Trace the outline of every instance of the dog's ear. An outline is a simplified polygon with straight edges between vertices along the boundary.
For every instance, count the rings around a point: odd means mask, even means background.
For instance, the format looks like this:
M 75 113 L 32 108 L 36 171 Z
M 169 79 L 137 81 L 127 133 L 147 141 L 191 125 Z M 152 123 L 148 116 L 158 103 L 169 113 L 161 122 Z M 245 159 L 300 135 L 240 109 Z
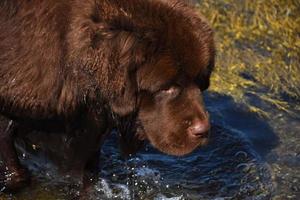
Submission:
M 109 103 L 112 110 L 112 111 L 120 116 L 124 116 L 129 114 L 135 111 L 137 106 L 137 94 L 133 76 L 130 72 L 125 71 L 123 75 L 120 76 L 125 76 L 123 80 L 118 79 L 120 80 L 119 84 L 120 84 L 118 88 L 114 88 L 118 90 L 117 91 L 112 97 L 112 98 Z
M 111 58 L 109 62 L 113 65 L 109 66 L 110 73 L 108 77 L 112 78 L 109 81 L 112 86 L 110 98 L 109 102 L 111 108 L 113 112 L 121 116 L 124 116 L 134 112 L 137 106 L 137 95 L 136 72 L 136 68 L 142 61 L 142 51 L 140 47 L 138 39 L 131 33 L 124 31 L 120 31 L 114 35 L 114 36 L 111 40 L 111 47 L 110 51 L 114 51 L 110 57 Z
M 196 83 L 202 92 L 209 88 L 210 82 L 210 77 L 215 65 L 215 60 L 214 55 L 212 55 L 209 61 L 208 65 L 205 70 L 198 74 L 196 78 Z

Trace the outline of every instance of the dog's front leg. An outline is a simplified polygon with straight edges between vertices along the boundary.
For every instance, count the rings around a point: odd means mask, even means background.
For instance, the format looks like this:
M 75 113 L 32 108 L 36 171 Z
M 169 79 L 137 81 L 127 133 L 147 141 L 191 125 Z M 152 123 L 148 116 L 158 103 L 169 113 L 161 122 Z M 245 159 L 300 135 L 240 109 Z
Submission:
M 29 179 L 28 173 L 26 169 L 22 167 L 18 158 L 16 150 L 14 144 L 14 137 L 16 129 L 15 126 L 16 126 L 12 120 L 10 120 L 6 128 L 4 130 L 0 130 L 0 156 L 2 160 L 3 164 L 3 165 L 0 169 L 0 190 L 9 191 L 13 191 L 25 186 Z
M 107 135 L 111 132 L 112 128 L 111 124 L 105 112 L 98 111 L 94 110 L 89 110 L 84 121 L 84 129 L 79 137 L 81 143 L 75 146 L 80 147 L 81 150 L 77 151 L 80 152 L 85 151 L 85 157 L 86 159 L 83 173 L 82 182 L 82 187 L 80 193 L 80 199 L 88 199 L 89 194 L 93 189 L 93 187 L 98 180 L 100 169 L 100 150 L 103 143 Z

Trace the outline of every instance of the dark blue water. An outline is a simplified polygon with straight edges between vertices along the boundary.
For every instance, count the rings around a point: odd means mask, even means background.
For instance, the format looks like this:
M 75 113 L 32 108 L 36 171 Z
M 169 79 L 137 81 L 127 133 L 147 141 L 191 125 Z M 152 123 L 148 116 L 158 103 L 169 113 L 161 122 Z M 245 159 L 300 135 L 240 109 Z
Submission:
M 101 173 L 99 170 L 99 180 L 93 187 L 89 194 L 91 199 L 200 199 L 270 199 L 275 192 L 276 184 L 272 178 L 272 171 L 267 157 L 278 144 L 278 138 L 265 120 L 248 111 L 246 106 L 237 103 L 230 97 L 214 93 L 207 93 L 205 97 L 206 104 L 211 114 L 212 123 L 211 138 L 207 146 L 195 150 L 192 154 L 182 157 L 177 157 L 165 155 L 157 151 L 148 144 L 138 154 L 127 159 L 123 158 L 119 151 L 116 134 L 112 133 L 111 137 L 106 142 L 102 150 L 101 163 Z M 21 193 L 10 197 L 14 199 L 72 199 L 78 195 L 80 186 L 68 177 L 62 177 L 58 175 L 54 167 L 46 159 L 25 152 L 23 156 L 23 162 L 29 167 L 33 174 L 33 180 L 31 185 Z M 9 197 L 1 195 L 0 199 L 5 199 Z

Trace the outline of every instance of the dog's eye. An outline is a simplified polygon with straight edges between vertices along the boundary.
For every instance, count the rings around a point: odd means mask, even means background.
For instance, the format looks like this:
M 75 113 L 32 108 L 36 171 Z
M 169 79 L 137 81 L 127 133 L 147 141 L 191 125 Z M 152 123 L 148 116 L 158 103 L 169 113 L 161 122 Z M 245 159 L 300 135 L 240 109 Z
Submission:
M 177 88 L 175 87 L 170 87 L 170 88 L 162 90 L 162 92 L 164 92 L 166 94 L 173 94 L 177 92 Z
M 159 93 L 164 95 L 171 96 L 177 96 L 179 94 L 180 90 L 180 88 L 175 86 L 171 86 L 173 87 L 169 87 L 165 89 L 162 90 L 161 89 Z

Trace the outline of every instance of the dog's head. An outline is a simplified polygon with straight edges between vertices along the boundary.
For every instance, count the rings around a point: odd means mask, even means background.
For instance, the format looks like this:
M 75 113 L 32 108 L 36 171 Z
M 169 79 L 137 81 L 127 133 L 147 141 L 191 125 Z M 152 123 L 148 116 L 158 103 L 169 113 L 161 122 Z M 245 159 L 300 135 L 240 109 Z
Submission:
M 214 50 L 212 40 L 202 41 L 197 38 L 188 46 L 182 46 L 177 50 L 181 55 L 177 57 L 171 47 L 162 52 L 147 52 L 147 58 L 136 68 L 127 74 L 127 78 L 123 87 L 123 92 L 111 106 L 114 112 L 120 115 L 127 115 L 133 112 L 137 112 L 137 116 L 136 120 L 139 126 L 136 133 L 139 138 L 147 138 L 156 148 L 165 153 L 173 155 L 183 155 L 189 153 L 197 147 L 207 143 L 210 129 L 209 115 L 205 108 L 202 96 L 203 91 L 209 87 L 209 80 L 214 64 Z M 126 40 L 128 46 L 131 40 Z M 203 51 L 203 44 L 205 47 Z
M 127 115 L 133 112 L 137 113 L 136 120 L 140 126 L 136 134 L 141 138 L 146 138 L 159 150 L 168 154 L 175 155 L 183 155 L 189 153 L 199 145 L 203 145 L 207 143 L 210 129 L 209 115 L 205 108 L 202 96 L 203 91 L 209 87 L 209 79 L 214 66 L 214 52 L 213 35 L 211 29 L 202 20 L 201 23 L 196 23 L 200 27 L 186 28 L 186 25 L 176 23 L 177 28 L 173 27 L 174 31 L 155 33 L 149 33 L 139 38 L 129 33 L 124 33 L 126 37 L 122 37 L 117 41 L 116 45 L 120 45 L 121 59 L 120 63 L 126 63 L 129 69 L 124 77 L 124 81 L 122 87 L 122 95 L 117 97 L 115 101 L 112 101 L 111 107 L 114 112 L 121 115 Z M 186 31 L 175 30 L 182 28 Z
M 142 128 L 139 133 L 146 137 L 157 148 L 163 152 L 174 155 L 183 155 L 189 153 L 198 146 L 206 144 L 208 139 L 210 127 L 209 119 L 209 115 L 205 108 L 202 96 L 202 92 L 208 88 L 210 71 L 213 63 L 208 63 L 204 68 L 200 66 L 192 72 L 188 68 L 182 67 L 169 55 L 165 55 L 160 57 L 155 63 L 150 63 L 142 67 L 137 73 L 137 78 L 140 91 L 139 94 L 139 101 L 138 120 L 140 120 Z
M 210 130 L 209 116 L 205 108 L 201 93 L 208 88 L 210 76 L 214 65 L 214 46 L 212 30 L 204 19 L 191 9 L 183 5 L 179 1 L 174 0 L 170 1 L 137 1 L 138 5 L 130 6 L 116 4 L 123 8 L 109 13 L 103 19 L 108 21 L 94 20 L 89 20 L 90 26 L 87 31 L 91 36 L 86 45 L 92 44 L 91 57 L 97 57 L 99 65 L 92 60 L 96 78 L 102 94 L 105 98 L 111 110 L 115 115 L 126 116 L 135 113 L 137 117 L 135 121 L 139 126 L 136 134 L 141 138 L 147 138 L 158 149 L 168 154 L 177 155 L 187 154 L 198 146 L 206 143 Z M 104 13 L 105 10 L 94 14 Z M 138 6 L 140 9 L 133 9 Z

